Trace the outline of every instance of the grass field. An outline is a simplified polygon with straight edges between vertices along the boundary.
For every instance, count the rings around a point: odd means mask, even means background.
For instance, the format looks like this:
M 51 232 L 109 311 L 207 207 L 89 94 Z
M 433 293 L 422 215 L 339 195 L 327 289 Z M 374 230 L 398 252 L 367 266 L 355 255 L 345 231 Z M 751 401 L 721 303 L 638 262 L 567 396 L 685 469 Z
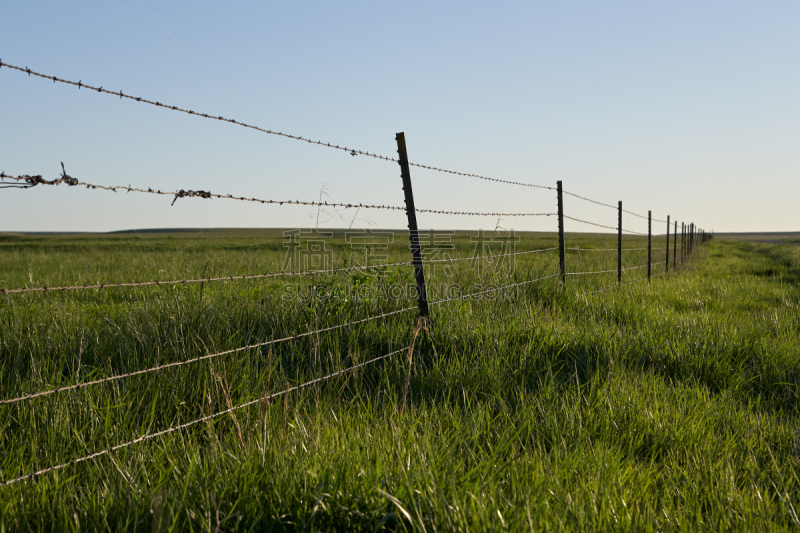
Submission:
M 784 530 L 798 528 L 800 449 L 800 248 L 716 240 L 701 246 L 679 271 L 615 289 L 616 272 L 568 277 L 565 289 L 554 278 L 432 306 L 432 335 L 417 339 L 410 374 L 407 354 L 402 353 L 293 392 L 62 469 L 0 487 L 0 531 L 57 530 L 216 531 L 373 530 L 586 530 Z M 391 289 L 412 284 L 410 268 L 395 268 L 384 273 L 356 271 L 318 276 L 0 295 L 0 400 L 327 327 L 415 305 L 413 293 Z M 408 346 L 414 337 L 415 311 L 161 371 L 0 406 L 0 480 L 7 480 L 206 416 Z M 0 288 L 172 279 L 277 272 L 287 265 L 282 231 L 221 231 L 102 235 L 0 235 Z M 431 300 L 556 274 L 557 251 L 517 255 L 514 265 L 497 258 L 429 270 Z M 614 270 L 617 253 L 587 250 L 616 247 L 616 236 L 568 235 L 568 271 Z M 329 240 L 331 266 L 346 266 L 353 248 L 338 233 Z M 554 234 L 522 234 L 516 251 L 553 247 Z M 408 260 L 407 239 L 400 233 L 384 252 L 390 262 Z M 470 256 L 475 245 L 465 233 L 451 236 L 455 256 Z M 625 252 L 625 267 L 645 263 L 646 250 Z M 663 261 L 664 240 L 655 239 L 654 262 Z M 645 269 L 626 270 L 624 282 L 641 279 Z M 626 236 L 624 247 L 641 248 L 645 240 Z M 403 408 L 401 400 L 408 379 L 410 393 Z

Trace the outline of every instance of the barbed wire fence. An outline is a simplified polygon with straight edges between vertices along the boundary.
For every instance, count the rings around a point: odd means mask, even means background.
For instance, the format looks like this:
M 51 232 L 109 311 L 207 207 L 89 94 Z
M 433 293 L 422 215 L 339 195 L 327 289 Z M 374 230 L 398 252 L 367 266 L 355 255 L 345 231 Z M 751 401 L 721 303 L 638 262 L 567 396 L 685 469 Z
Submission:
M 171 197 L 173 206 L 178 199 L 223 199 L 277 206 L 299 206 L 404 211 L 407 217 L 411 254 L 409 261 L 315 269 L 164 280 L 147 280 L 103 283 L 1 288 L 0 292 L 7 297 L 29 293 L 39 293 L 178 285 L 213 282 L 228 282 L 283 277 L 330 275 L 379 268 L 413 267 L 417 307 L 406 307 L 309 331 L 272 339 L 128 372 L 116 373 L 101 378 L 53 387 L 0 400 L 0 407 L 26 402 L 189 365 L 233 354 L 293 341 L 418 311 L 416 334 L 431 321 L 430 308 L 457 301 L 471 299 L 557 278 L 559 290 L 567 289 L 567 278 L 617 273 L 617 283 L 591 292 L 582 292 L 583 296 L 601 293 L 669 274 L 671 258 L 673 271 L 686 262 L 696 246 L 712 238 L 692 223 L 681 225 L 679 254 L 677 220 L 670 233 L 670 218 L 663 220 L 622 209 L 622 201 L 616 206 L 563 190 L 561 180 L 553 187 L 497 178 L 409 162 L 404 133 L 397 133 L 398 157 L 391 157 L 269 129 L 231 119 L 198 112 L 148 99 L 56 77 L 0 61 L 0 67 L 65 84 L 204 118 L 225 122 L 269 134 L 343 151 L 353 156 L 361 155 L 399 164 L 404 193 L 404 206 L 317 201 L 265 199 L 216 193 L 207 190 L 183 189 L 168 191 L 146 187 L 104 185 L 82 181 L 67 174 L 63 162 L 59 177 L 49 180 L 40 175 L 0 173 L 0 189 L 33 189 L 49 186 L 79 187 L 116 193 L 120 191 Z M 556 217 L 558 222 L 558 246 L 493 255 L 492 261 L 559 250 L 559 272 L 429 301 L 424 265 L 476 260 L 475 256 L 425 260 L 422 256 L 422 241 L 416 218 L 417 213 L 480 217 Z M 512 212 L 470 211 L 415 207 L 410 174 L 411 167 L 485 180 L 496 183 L 556 192 L 557 211 L 552 212 Z M 408 351 L 410 361 L 415 348 L 416 333 L 407 346 L 273 393 L 264 394 L 235 406 L 157 431 L 146 433 L 130 440 L 59 463 L 0 481 L 0 486 L 6 486 L 109 454 L 126 447 L 185 429 L 224 415 L 328 380 Z M 566 247 L 564 219 L 581 224 L 616 232 L 618 245 L 614 248 L 594 248 Z M 617 225 L 613 226 L 565 214 L 563 195 L 617 210 Z M 617 253 L 617 268 L 591 271 L 567 271 L 566 252 Z M 623 213 L 649 222 L 647 233 L 623 229 Z M 642 252 L 647 250 L 647 263 L 623 266 L 623 252 Z M 653 237 L 665 237 L 665 260 L 652 261 Z M 648 238 L 646 247 L 623 247 L 622 234 Z M 623 273 L 647 268 L 647 275 L 623 282 Z M 666 233 L 652 234 L 652 222 L 666 223 Z M 653 276 L 652 269 L 662 265 L 663 269 Z

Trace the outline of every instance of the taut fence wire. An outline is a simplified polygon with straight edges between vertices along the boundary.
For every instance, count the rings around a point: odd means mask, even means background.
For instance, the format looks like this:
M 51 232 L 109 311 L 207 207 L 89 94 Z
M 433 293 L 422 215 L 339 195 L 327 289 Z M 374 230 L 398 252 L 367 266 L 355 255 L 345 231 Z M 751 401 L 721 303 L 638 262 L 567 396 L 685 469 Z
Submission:
M 615 231 L 619 230 L 617 227 L 605 225 L 581 219 L 566 215 L 561 215 L 565 218 L 577 222 L 598 227 Z M 647 233 L 643 233 L 625 229 L 623 227 L 622 232 L 625 233 L 642 236 L 647 236 Z
M 121 191 L 170 196 L 174 197 L 172 204 L 179 198 L 185 198 L 196 197 L 208 199 L 213 198 L 252 202 L 261 204 L 309 206 L 316 207 L 347 208 L 399 211 L 405 211 L 406 207 L 386 205 L 355 203 L 341 203 L 322 201 L 281 200 L 263 199 L 222 194 L 216 194 L 202 190 L 193 190 L 163 191 L 151 188 L 145 189 L 128 186 L 106 186 L 80 181 L 65 174 L 60 178 L 52 180 L 44 180 L 41 175 L 23 175 L 15 176 L 7 174 L 3 171 L 0 175 L 0 179 L 9 179 L 26 184 L 12 187 L 25 189 L 40 185 L 52 185 L 57 186 L 64 182 L 70 186 L 84 186 L 90 189 L 98 189 L 115 192 Z M 419 208 L 415 211 L 422 213 L 463 216 L 517 217 L 556 216 L 558 213 L 488 212 L 451 211 L 445 210 Z
M 402 266 L 412 266 L 412 261 L 396 262 L 326 269 L 302 271 L 295 272 L 291 271 L 245 275 L 234 275 L 174 280 L 154 280 L 61 286 L 53 286 L 25 287 L 12 289 L 0 288 L 0 294 L 16 294 L 36 292 L 59 292 L 77 290 L 102 289 L 132 287 L 179 285 L 187 284 L 226 281 L 249 280 L 280 277 L 294 277 L 331 275 L 355 271 L 365 271 Z M 471 261 L 483 259 L 501 259 L 505 258 L 557 250 L 558 246 L 539 249 L 529 250 L 495 255 L 455 257 L 443 259 L 422 260 L 422 264 L 451 263 L 461 261 Z
M 595 200 L 564 190 L 563 194 L 571 196 L 579 199 L 585 201 L 598 205 L 610 208 L 616 210 L 619 208 L 616 206 Z M 623 213 L 629 214 L 638 218 L 646 220 L 648 219 L 648 217 L 628 210 L 622 209 Z M 665 223 L 668 221 L 657 219 L 652 219 L 653 222 L 658 222 Z
M 0 400 L 0 406 L 33 399 L 40 397 L 101 384 L 172 368 L 182 366 L 231 354 L 284 342 L 290 341 L 372 321 L 414 310 L 414 307 L 410 307 L 346 323 L 280 338 L 201 356 L 181 361 L 172 362 L 141 370 L 111 376 L 91 381 L 56 388 L 25 395 L 10 399 Z
M 33 479 L 34 477 L 108 454 L 120 449 L 145 441 L 184 429 L 202 422 L 207 421 L 261 402 L 265 402 L 269 400 L 332 378 L 409 350 L 411 346 L 405 347 L 315 379 L 280 391 L 265 395 L 230 408 L 178 425 L 159 431 L 146 434 L 128 441 L 82 457 L 73 459 L 67 462 L 34 471 L 28 474 L 0 482 L 0 486 L 6 486 L 20 481 Z
M 27 74 L 61 83 L 75 86 L 98 92 L 116 96 L 134 101 L 148 104 L 163 108 L 209 119 L 225 122 L 269 134 L 343 151 L 353 156 L 360 155 L 397 163 L 398 159 L 394 158 L 304 137 L 264 128 L 232 119 L 202 113 L 172 105 L 163 104 L 160 102 L 125 94 L 121 91 L 111 91 L 101 87 L 84 84 L 80 81 L 76 82 L 33 71 L 26 67 L 22 67 L 4 63 L 0 59 L 0 67 L 6 67 Z M 449 174 L 467 177 L 472 177 L 493 182 L 547 190 L 554 190 L 547 186 L 494 178 L 474 173 L 468 173 L 450 170 L 438 167 L 409 162 L 411 166 Z

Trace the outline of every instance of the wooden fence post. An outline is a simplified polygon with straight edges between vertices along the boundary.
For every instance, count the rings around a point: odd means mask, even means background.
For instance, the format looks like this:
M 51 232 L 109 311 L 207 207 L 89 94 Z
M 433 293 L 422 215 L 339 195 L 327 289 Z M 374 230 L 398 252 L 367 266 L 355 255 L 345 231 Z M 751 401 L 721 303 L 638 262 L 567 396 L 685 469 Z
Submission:
M 558 180 L 557 183 L 557 204 L 558 208 L 559 256 L 560 277 L 562 286 L 565 286 L 566 275 L 565 260 L 564 222 L 563 217 L 564 210 L 563 207 L 562 181 Z
M 420 316 L 425 319 L 429 319 L 429 312 L 427 294 L 421 253 L 421 249 L 411 180 L 404 132 L 396 133 L 396 138 L 404 192 L 409 232 L 409 236 L 411 243 L 412 261 L 417 288 Z

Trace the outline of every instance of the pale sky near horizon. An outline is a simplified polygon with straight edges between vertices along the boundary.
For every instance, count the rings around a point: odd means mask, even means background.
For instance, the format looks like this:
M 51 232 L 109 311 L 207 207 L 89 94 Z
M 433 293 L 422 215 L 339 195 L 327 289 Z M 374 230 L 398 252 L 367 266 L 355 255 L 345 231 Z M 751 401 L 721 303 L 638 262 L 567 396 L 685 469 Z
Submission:
M 497 178 L 551 186 L 563 179 L 565 190 L 644 214 L 696 223 L 711 232 L 800 230 L 800 67 L 800 2 L 645 1 L 475 2 L 432 0 L 401 2 L 254 2 L 121 0 L 114 2 L 4 2 L 0 8 L 0 60 L 33 70 L 272 129 L 390 156 L 396 155 L 395 132 L 405 131 L 411 161 Z M 308 200 L 403 205 L 399 166 L 67 86 L 0 67 L 0 171 L 56 178 L 63 160 L 69 174 L 87 182 L 167 190 L 190 189 L 279 200 Z M 404 228 L 404 214 L 397 212 L 259 205 L 226 200 L 178 199 L 146 195 L 39 186 L 28 190 L 0 189 L 0 231 L 99 231 L 175 227 L 310 227 L 364 227 Z M 556 193 L 411 168 L 417 207 L 465 211 L 550 212 L 556 209 Z M 494 228 L 498 218 L 419 215 L 422 228 Z M 565 197 L 565 214 L 610 226 L 617 224 L 615 210 Z M 522 230 L 556 230 L 555 218 L 502 218 L 500 226 Z M 625 216 L 626 228 L 646 232 L 646 221 Z M 598 229 L 567 220 L 567 232 Z

